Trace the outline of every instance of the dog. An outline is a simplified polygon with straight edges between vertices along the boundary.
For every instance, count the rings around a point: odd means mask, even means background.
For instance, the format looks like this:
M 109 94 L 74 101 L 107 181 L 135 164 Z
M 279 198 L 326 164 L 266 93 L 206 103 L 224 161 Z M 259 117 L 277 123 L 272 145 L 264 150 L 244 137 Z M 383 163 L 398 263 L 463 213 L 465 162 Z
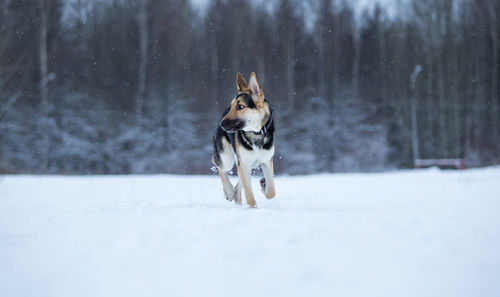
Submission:
M 232 99 L 230 107 L 225 110 L 219 123 L 213 139 L 214 149 L 212 161 L 217 168 L 223 187 L 224 196 L 229 201 L 233 201 L 237 204 L 242 204 L 241 193 L 243 188 L 248 206 L 252 208 L 257 207 L 251 187 L 251 170 L 261 166 L 264 176 L 260 181 L 261 190 L 267 199 L 275 198 L 273 158 L 275 150 L 274 141 L 274 124 L 272 110 L 266 99 L 254 72 L 251 72 L 248 85 L 241 73 L 237 74 L 236 82 L 238 94 Z M 238 182 L 234 189 L 227 173 L 233 169 L 235 162 L 237 167 Z

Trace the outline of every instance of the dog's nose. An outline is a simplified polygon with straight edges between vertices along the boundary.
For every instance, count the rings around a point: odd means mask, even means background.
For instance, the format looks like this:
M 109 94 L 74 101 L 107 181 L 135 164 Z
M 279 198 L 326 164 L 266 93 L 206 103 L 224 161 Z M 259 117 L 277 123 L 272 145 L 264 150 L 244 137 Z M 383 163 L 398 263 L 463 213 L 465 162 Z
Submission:
M 221 120 L 219 121 L 219 125 L 224 131 L 228 132 L 226 130 L 226 127 L 224 125 L 223 120 Z

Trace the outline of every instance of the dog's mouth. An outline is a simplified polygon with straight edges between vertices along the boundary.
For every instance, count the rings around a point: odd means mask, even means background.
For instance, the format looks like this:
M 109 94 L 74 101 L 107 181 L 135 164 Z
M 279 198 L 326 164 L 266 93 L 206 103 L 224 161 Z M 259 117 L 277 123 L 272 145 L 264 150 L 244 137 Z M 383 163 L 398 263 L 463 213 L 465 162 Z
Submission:
M 219 126 L 226 132 L 233 133 L 237 131 L 242 129 L 244 126 L 244 121 L 237 119 L 226 119 L 220 121 Z

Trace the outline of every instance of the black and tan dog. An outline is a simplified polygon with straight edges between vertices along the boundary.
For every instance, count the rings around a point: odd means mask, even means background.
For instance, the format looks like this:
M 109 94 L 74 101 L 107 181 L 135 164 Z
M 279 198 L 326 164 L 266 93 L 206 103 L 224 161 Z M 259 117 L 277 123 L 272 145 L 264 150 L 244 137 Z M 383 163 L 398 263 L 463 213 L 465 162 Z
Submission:
M 223 186 L 224 194 L 227 200 L 241 204 L 241 190 L 244 189 L 247 203 L 250 207 L 257 207 L 251 188 L 251 175 L 252 169 L 261 166 L 264 176 L 260 181 L 261 189 L 267 199 L 275 197 L 273 160 L 274 150 L 274 127 L 272 111 L 257 80 L 255 73 L 251 74 L 248 85 L 239 72 L 236 80 L 238 93 L 232 100 L 231 105 L 223 114 L 214 137 L 214 154 L 212 160 L 217 167 Z M 233 167 L 236 162 L 239 181 L 234 189 L 229 179 L 228 173 Z

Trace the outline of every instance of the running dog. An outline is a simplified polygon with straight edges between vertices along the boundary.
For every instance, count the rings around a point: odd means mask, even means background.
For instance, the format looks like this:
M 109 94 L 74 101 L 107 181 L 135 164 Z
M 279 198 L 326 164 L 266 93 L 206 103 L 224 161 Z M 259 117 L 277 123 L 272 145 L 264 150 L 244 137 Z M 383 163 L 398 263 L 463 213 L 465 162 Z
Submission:
M 238 94 L 232 99 L 230 107 L 224 112 L 220 121 L 213 139 L 214 151 L 212 161 L 216 166 L 222 182 L 225 198 L 238 204 L 242 204 L 241 193 L 243 187 L 248 207 L 255 208 L 256 204 L 251 187 L 251 175 L 252 169 L 261 166 L 264 176 L 260 181 L 261 190 L 267 199 L 271 199 L 275 197 L 273 157 L 275 151 L 274 142 L 274 127 L 272 111 L 255 75 L 252 71 L 248 84 L 239 72 L 236 81 Z M 234 188 L 229 178 L 228 173 L 233 167 L 236 162 L 239 183 Z

